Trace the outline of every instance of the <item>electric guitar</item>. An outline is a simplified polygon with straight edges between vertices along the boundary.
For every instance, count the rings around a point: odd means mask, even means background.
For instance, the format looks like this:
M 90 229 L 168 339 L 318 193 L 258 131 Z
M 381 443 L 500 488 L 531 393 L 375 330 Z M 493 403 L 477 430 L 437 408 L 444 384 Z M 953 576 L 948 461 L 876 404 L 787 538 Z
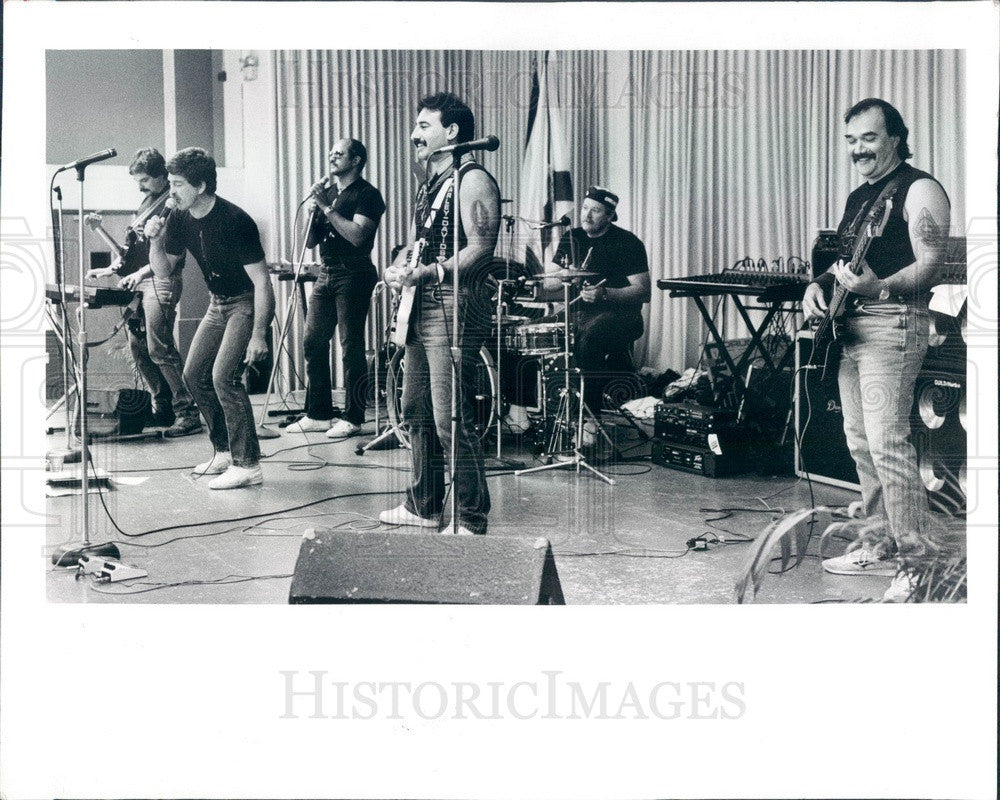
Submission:
M 149 218 L 158 214 L 162 215 L 170 192 L 164 191 L 156 201 L 130 224 L 126 234 L 124 245 L 118 244 L 103 227 L 103 219 L 101 215 L 96 213 L 87 214 L 84 218 L 85 223 L 110 247 L 115 256 L 111 266 L 112 272 L 119 273 L 123 271 L 127 274 L 144 265 L 134 266 L 133 261 L 137 256 L 142 256 L 139 246 L 145 240 L 141 232 L 142 227 Z
M 814 329 L 813 338 L 813 352 L 809 363 L 814 366 L 822 366 L 824 377 L 831 349 L 843 333 L 843 322 L 842 317 L 852 293 L 845 289 L 839 282 L 835 282 L 833 291 L 824 315 Z M 861 274 L 863 261 L 870 246 L 875 239 L 882 235 L 892 209 L 892 192 L 884 197 L 880 197 L 869 211 L 864 228 L 855 241 L 848 267 L 856 276 Z
M 405 346 L 407 336 L 414 303 L 418 286 L 402 286 L 400 292 L 395 296 L 389 331 L 389 340 L 398 347 Z M 408 256 L 406 271 L 411 272 L 420 266 L 420 258 L 423 250 L 426 245 L 426 239 L 420 238 L 415 243 Z

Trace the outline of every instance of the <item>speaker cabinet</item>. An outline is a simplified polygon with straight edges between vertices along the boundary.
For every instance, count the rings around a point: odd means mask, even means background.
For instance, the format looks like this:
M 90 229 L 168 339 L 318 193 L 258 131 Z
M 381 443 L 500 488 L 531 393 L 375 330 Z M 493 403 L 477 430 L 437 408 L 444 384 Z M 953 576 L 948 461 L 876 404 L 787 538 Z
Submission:
M 812 355 L 813 331 L 803 330 L 798 333 L 796 344 L 795 428 L 796 434 L 795 475 L 860 492 L 859 480 L 853 459 L 847 447 L 843 426 L 843 415 L 840 402 L 836 368 L 829 369 L 824 377 L 821 370 L 801 370 L 801 366 L 808 363 Z
M 920 476 L 928 492 L 928 501 L 935 510 L 951 514 L 964 514 L 967 506 L 966 467 L 967 451 L 966 428 L 966 385 L 963 350 L 943 338 L 936 338 L 933 326 L 931 336 L 932 344 L 916 382 L 911 417 L 911 440 L 916 451 Z M 819 370 L 798 370 L 801 365 L 808 362 L 812 352 L 812 331 L 799 331 L 796 347 L 796 389 L 795 412 L 796 448 L 795 470 L 796 475 L 859 491 L 857 473 L 847 447 L 835 368 L 822 380 Z M 953 323 L 953 329 L 946 335 L 961 338 L 958 324 Z M 808 426 L 802 433 L 808 416 Z
M 289 597 L 291 604 L 328 603 L 526 604 L 559 605 L 565 604 L 549 541 L 543 537 L 463 536 L 420 533 L 354 532 L 318 528 L 306 534 L 299 551 Z
M 87 418 L 88 436 L 94 437 L 135 435 L 141 433 L 150 419 L 152 412 L 150 395 L 146 390 L 128 389 L 87 389 Z M 77 404 L 75 419 L 75 429 L 78 436 L 80 432 L 79 404 Z
M 966 411 L 966 386 L 965 375 L 952 371 L 929 369 L 925 366 L 916 382 L 913 414 L 911 419 L 913 435 L 912 440 L 917 453 L 918 465 L 921 479 L 928 491 L 928 499 L 932 508 L 953 515 L 963 515 L 967 508 L 966 462 L 967 456 Z

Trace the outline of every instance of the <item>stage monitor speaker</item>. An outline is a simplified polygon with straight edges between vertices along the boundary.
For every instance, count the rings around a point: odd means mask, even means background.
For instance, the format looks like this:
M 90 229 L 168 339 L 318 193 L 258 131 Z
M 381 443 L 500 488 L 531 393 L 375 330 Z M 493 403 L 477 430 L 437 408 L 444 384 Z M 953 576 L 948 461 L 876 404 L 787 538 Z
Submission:
M 300 548 L 289 597 L 290 604 L 328 603 L 524 604 L 531 605 L 561 605 L 565 604 L 549 541 L 543 537 L 461 536 L 421 533 L 353 532 L 325 529 L 307 531 Z
M 843 415 L 840 402 L 836 368 L 828 369 L 825 378 L 820 370 L 803 370 L 799 368 L 808 362 L 812 355 L 813 331 L 803 330 L 797 334 L 795 366 L 795 428 L 796 434 L 795 475 L 860 492 L 858 475 L 846 443 L 843 427 Z

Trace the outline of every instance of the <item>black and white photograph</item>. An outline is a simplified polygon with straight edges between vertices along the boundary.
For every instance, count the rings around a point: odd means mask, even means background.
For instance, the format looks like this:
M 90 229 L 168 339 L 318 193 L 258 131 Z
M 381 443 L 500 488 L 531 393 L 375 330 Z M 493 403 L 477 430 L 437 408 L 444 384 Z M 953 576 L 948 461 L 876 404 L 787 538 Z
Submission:
M 996 789 L 998 12 L 992 3 L 67 3 L 5 6 L 2 187 L 3 517 L 2 795 L 13 797 L 992 797 Z

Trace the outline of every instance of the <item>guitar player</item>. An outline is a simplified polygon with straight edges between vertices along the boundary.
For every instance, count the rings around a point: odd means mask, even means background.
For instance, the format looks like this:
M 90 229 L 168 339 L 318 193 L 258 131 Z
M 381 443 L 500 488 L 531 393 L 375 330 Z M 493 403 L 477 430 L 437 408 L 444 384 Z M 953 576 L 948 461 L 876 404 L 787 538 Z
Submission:
M 119 287 L 139 292 L 142 298 L 139 312 L 126 327 L 133 361 L 152 397 L 154 426 L 165 426 L 164 437 L 170 438 L 197 434 L 202 428 L 198 410 L 182 379 L 184 362 L 172 335 L 182 284 L 180 266 L 168 276 L 154 275 L 149 259 L 148 243 L 142 234 L 143 227 L 150 217 L 167 213 L 168 183 L 164 156 L 153 147 L 138 150 L 129 167 L 129 173 L 136 182 L 143 197 L 127 233 L 125 247 L 118 246 L 103 229 L 99 215 L 88 215 L 87 222 L 119 255 L 109 268 L 89 271 L 86 278 L 93 279 L 119 275 Z
M 848 243 L 857 235 L 870 206 L 891 194 L 891 208 L 882 234 L 871 243 L 864 258 L 856 266 L 840 260 L 807 287 L 802 306 L 807 319 L 822 318 L 827 312 L 828 297 L 836 282 L 851 293 L 841 320 L 839 387 L 847 442 L 860 479 L 864 516 L 860 535 L 846 555 L 824 561 L 824 570 L 836 574 L 864 574 L 894 577 L 884 597 L 885 601 L 905 601 L 913 589 L 909 573 L 897 569 L 896 556 L 918 558 L 933 555 L 937 548 L 925 490 L 919 475 L 915 450 L 910 440 L 910 416 L 915 382 L 928 345 L 930 289 L 938 282 L 950 216 L 950 204 L 944 189 L 932 176 L 909 165 L 908 130 L 899 112 L 885 100 L 870 98 L 858 102 L 845 115 L 845 139 L 849 155 L 864 182 L 849 195 L 838 233 Z
M 438 153 L 438 149 L 473 140 L 476 125 L 472 110 L 453 93 L 440 92 L 421 99 L 411 139 L 417 162 L 426 168 L 426 181 L 418 191 L 410 234 L 411 258 L 403 252 L 384 273 L 384 281 L 399 295 L 416 294 L 407 332 L 400 332 L 398 321 L 394 335 L 405 337 L 405 361 L 401 410 L 411 446 L 412 481 L 403 505 L 380 513 L 382 523 L 438 529 L 445 500 L 444 464 L 451 451 L 451 411 L 452 373 L 451 350 L 454 254 L 453 161 L 451 153 Z M 494 178 L 467 152 L 460 161 L 459 315 L 461 343 L 457 459 L 451 466 L 459 519 L 450 521 L 443 534 L 485 534 L 490 506 L 480 442 L 476 432 L 473 405 L 475 373 L 480 350 L 489 331 L 491 306 L 482 304 L 477 279 L 479 267 L 492 257 L 499 233 L 500 190 Z

